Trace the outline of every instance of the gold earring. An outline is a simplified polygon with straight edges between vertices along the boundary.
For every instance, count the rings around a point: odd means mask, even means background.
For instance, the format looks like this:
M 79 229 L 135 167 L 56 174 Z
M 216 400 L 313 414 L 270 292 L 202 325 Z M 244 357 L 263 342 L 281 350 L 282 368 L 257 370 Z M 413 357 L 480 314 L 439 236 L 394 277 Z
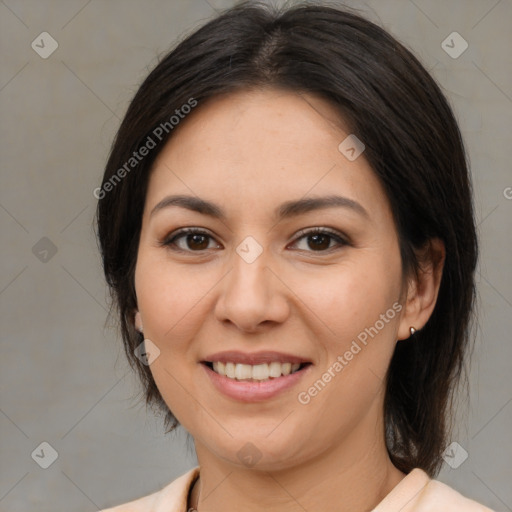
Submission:
M 415 328 L 411 326 L 410 329 L 410 336 L 413 336 L 415 334 L 416 330 Z

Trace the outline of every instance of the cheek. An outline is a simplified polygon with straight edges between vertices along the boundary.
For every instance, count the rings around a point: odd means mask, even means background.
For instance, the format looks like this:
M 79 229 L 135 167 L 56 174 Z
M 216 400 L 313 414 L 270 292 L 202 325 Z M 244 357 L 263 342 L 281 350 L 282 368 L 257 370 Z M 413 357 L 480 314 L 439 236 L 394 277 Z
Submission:
M 139 308 L 144 322 L 148 327 L 148 335 L 152 336 L 162 345 L 161 350 L 166 350 L 171 347 L 176 349 L 194 333 L 189 330 L 202 324 L 198 320 L 204 307 L 205 296 L 214 283 L 209 283 L 208 274 L 203 272 L 200 276 L 189 269 L 185 270 L 176 265 L 172 265 L 162 257 L 147 255 L 142 251 L 138 260 L 135 276 L 135 283 Z
M 400 306 L 398 302 L 400 288 L 401 270 L 398 252 L 390 252 L 388 256 L 368 250 L 358 252 L 357 258 L 351 258 L 320 280 L 305 279 L 302 293 L 308 297 L 307 304 L 321 320 L 315 336 L 321 342 L 324 353 L 318 373 L 306 386 L 314 385 L 314 380 L 320 378 L 326 385 L 320 383 L 318 387 L 321 391 L 312 399 L 325 421 L 332 421 L 335 426 L 359 418 L 368 408 L 383 384 L 385 376 L 395 345 Z M 353 411 L 348 416 L 346 411 Z
M 387 257 L 372 251 L 358 251 L 345 262 L 317 271 L 311 275 L 303 274 L 296 281 L 294 289 L 313 314 L 319 318 L 321 327 L 324 331 L 324 339 L 333 341 L 335 349 L 349 342 L 365 329 L 373 325 L 399 298 L 401 273 L 398 255 Z
M 335 326 L 335 331 L 341 334 L 335 342 L 326 344 L 326 357 L 313 377 L 303 384 L 300 390 L 302 394 L 296 398 L 301 404 L 297 406 L 302 413 L 301 427 L 310 432 L 310 442 L 312 446 L 323 445 L 325 438 L 346 437 L 369 415 L 378 418 L 385 390 L 386 374 L 393 352 L 395 344 L 392 320 L 380 330 L 373 331 L 376 320 L 384 309 L 376 306 L 374 315 L 369 312 L 365 315 L 359 315 L 372 320 L 358 320 L 358 327 L 348 308 L 339 317 Z M 374 436 L 376 431 L 368 431 L 364 435 Z M 361 307 L 368 308 L 366 303 Z
M 144 323 L 144 336 L 157 345 L 160 354 L 149 367 L 156 385 L 169 408 L 181 424 L 188 428 L 191 418 L 200 417 L 205 413 L 198 404 L 197 399 L 191 399 L 191 395 L 197 396 L 192 375 L 197 361 L 192 342 L 204 321 L 206 299 L 205 295 L 212 285 L 204 279 L 200 280 L 189 271 L 185 272 L 176 265 L 172 266 L 162 258 L 143 251 L 139 254 L 135 276 L 138 306 Z

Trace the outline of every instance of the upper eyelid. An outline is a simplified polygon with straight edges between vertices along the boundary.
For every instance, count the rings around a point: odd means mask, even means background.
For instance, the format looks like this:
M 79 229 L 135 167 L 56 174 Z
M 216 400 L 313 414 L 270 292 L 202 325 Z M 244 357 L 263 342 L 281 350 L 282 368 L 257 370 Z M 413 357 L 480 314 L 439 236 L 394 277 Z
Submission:
M 300 230 L 295 234 L 295 238 L 300 237 L 313 233 L 325 233 L 333 236 L 337 236 L 344 239 L 348 237 L 344 233 L 336 229 L 327 227 L 319 226 L 304 228 Z

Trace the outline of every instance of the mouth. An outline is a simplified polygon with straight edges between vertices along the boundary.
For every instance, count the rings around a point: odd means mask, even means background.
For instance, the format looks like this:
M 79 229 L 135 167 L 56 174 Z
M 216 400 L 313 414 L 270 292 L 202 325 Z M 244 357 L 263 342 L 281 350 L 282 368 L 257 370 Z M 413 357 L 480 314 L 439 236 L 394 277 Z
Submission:
M 231 361 L 227 362 L 217 361 L 204 361 L 201 363 L 217 374 L 232 380 L 251 382 L 263 382 L 294 374 L 300 371 L 312 363 L 307 362 L 303 363 L 298 363 L 273 361 L 269 363 L 263 363 L 254 365 L 238 363 Z
M 250 354 L 236 351 L 231 351 L 210 355 L 200 362 L 209 380 L 218 391 L 229 398 L 244 402 L 260 402 L 276 397 L 282 393 L 295 387 L 311 369 L 313 362 L 293 355 L 274 352 L 262 352 Z

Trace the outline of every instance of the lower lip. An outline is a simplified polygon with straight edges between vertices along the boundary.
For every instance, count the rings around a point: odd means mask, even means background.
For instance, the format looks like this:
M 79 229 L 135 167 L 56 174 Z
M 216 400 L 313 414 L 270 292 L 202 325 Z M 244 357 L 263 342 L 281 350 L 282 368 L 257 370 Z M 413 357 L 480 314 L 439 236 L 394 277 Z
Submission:
M 249 381 L 240 381 L 220 375 L 206 365 L 201 363 L 202 366 L 213 384 L 220 392 L 229 397 L 244 402 L 257 402 L 267 400 L 274 397 L 296 385 L 309 370 L 312 365 L 308 365 L 302 369 L 294 373 L 288 375 L 259 382 Z

